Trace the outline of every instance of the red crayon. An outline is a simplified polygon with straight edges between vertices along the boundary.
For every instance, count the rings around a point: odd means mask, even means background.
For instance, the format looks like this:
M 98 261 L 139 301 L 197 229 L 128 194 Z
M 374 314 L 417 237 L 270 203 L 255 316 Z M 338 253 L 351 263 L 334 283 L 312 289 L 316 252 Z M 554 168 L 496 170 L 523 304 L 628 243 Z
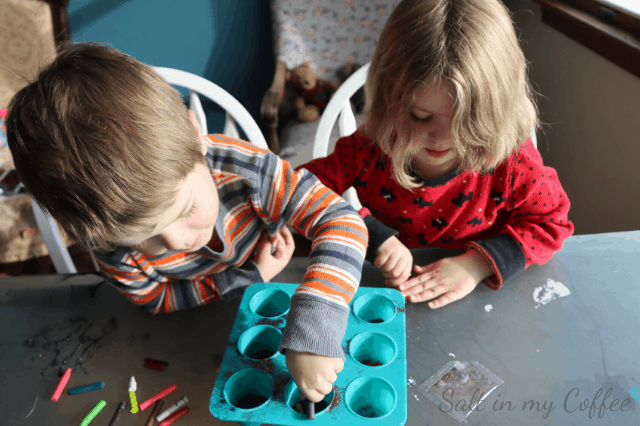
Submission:
M 159 422 L 159 426 L 168 426 L 172 424 L 175 421 L 186 415 L 189 411 L 189 410 L 188 406 L 186 406 L 181 409 L 173 414 L 168 418 L 160 423 Z
M 149 358 L 145 358 L 144 361 L 145 363 L 150 362 L 152 363 L 164 365 L 166 368 L 169 364 L 168 362 L 155 359 Z
M 147 360 L 149 361 L 145 361 L 144 366 L 143 364 L 144 368 L 146 368 L 151 369 L 159 371 L 165 371 L 166 367 L 167 366 L 153 361 Z
M 58 401 L 62 393 L 70 378 L 71 373 L 72 369 L 68 368 L 65 372 L 58 385 L 54 393 L 51 398 L 52 401 Z
M 175 384 L 174 384 L 158 394 L 150 398 L 139 405 L 139 410 L 143 411 L 158 400 L 165 398 L 167 396 L 173 392 L 178 389 L 177 388 Z

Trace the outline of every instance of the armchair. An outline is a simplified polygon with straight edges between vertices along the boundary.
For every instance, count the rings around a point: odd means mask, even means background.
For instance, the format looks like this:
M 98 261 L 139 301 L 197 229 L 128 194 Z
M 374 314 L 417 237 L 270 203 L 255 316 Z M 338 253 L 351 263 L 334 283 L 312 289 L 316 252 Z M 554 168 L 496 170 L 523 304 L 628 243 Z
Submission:
M 380 33 L 393 9 L 400 0 L 394 0 L 377 4 L 337 0 L 319 0 L 312 2 L 301 0 L 270 0 L 271 6 L 274 37 L 274 51 L 276 55 L 276 67 L 272 84 L 265 94 L 261 106 L 261 125 L 270 149 L 296 166 L 312 159 L 312 146 L 318 122 L 302 123 L 294 117 L 291 99 L 292 95 L 286 87 L 286 72 L 308 60 L 319 77 L 336 82 L 340 82 L 338 75 L 340 68 L 347 64 L 355 63 L 363 65 L 370 61 Z M 340 135 L 335 127 L 331 140 L 333 146 Z M 358 124 L 360 117 L 356 116 Z

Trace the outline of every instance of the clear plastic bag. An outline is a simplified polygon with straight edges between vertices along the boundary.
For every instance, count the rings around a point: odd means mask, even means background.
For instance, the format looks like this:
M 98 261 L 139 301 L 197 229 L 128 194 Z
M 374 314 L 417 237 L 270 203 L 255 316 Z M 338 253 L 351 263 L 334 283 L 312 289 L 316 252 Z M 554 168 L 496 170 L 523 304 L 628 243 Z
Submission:
M 419 386 L 418 391 L 437 405 L 441 410 L 461 422 L 496 388 L 505 382 L 479 363 L 474 361 L 450 361 L 433 375 L 430 379 Z

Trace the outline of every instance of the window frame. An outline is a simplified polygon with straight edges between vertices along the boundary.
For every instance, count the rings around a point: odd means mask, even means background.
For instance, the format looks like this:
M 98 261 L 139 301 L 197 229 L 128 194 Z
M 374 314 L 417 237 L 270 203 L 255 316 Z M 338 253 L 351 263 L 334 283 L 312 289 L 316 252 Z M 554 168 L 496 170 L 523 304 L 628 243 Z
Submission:
M 634 14 L 602 0 L 532 0 L 541 6 L 542 16 L 542 22 L 557 30 L 634 75 L 640 79 L 640 18 Z

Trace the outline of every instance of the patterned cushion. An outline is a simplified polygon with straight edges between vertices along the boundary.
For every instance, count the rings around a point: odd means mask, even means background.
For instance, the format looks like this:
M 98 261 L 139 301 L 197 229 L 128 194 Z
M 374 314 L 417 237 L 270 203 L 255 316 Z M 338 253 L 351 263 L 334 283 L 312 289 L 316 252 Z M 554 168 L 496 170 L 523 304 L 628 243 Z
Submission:
M 0 65 L 0 109 L 7 108 L 13 95 L 30 81 L 35 78 L 40 67 L 48 64 L 55 55 L 55 44 L 53 36 L 53 27 L 50 7 L 48 3 L 42 1 L 26 0 L 2 0 L 0 4 Z
M 309 59 L 318 76 L 337 82 L 336 70 L 348 62 L 355 62 L 362 65 L 370 61 L 381 31 L 394 7 L 400 0 L 381 0 L 369 1 L 347 0 L 271 0 L 272 20 L 274 31 L 274 51 L 277 52 L 278 59 L 285 63 L 289 70 Z

